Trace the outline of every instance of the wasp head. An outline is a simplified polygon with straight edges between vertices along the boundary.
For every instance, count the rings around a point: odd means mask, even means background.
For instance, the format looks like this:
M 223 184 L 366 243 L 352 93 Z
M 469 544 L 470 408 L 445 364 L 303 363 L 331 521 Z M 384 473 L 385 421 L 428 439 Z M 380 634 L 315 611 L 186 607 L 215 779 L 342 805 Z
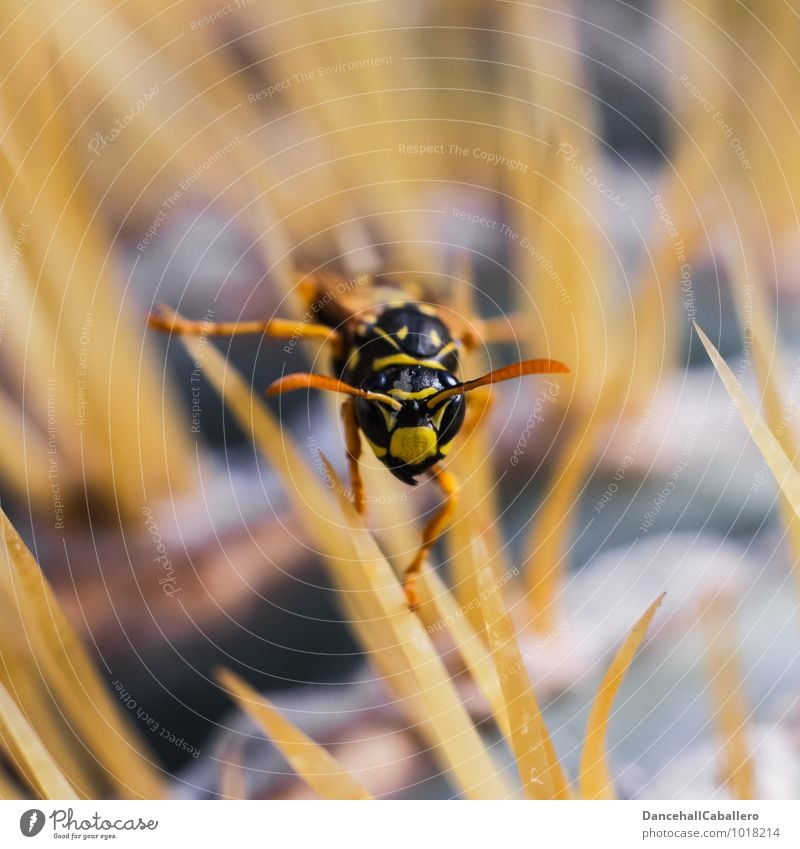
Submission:
M 417 477 L 445 456 L 464 421 L 465 403 L 463 394 L 449 394 L 437 404 L 436 395 L 460 385 L 456 377 L 446 370 L 413 365 L 386 369 L 369 376 L 360 387 L 371 393 L 382 394 L 396 402 L 392 406 L 380 400 L 358 399 L 356 405 L 358 424 L 378 458 L 399 480 L 414 486 Z

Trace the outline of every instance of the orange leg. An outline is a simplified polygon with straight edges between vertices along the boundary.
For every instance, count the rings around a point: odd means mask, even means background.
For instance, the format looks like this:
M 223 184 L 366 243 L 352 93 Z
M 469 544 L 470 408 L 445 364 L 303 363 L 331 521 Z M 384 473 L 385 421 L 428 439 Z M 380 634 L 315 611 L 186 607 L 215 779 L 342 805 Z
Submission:
M 201 320 L 188 320 L 166 306 L 160 306 L 157 313 L 152 313 L 148 318 L 148 325 L 162 331 L 185 335 L 218 336 L 230 336 L 261 333 L 278 338 L 317 338 L 334 342 L 340 337 L 336 331 L 324 325 L 280 319 L 271 319 L 267 321 L 224 322 L 218 323 Z
M 362 515 L 365 513 L 365 491 L 359 467 L 359 462 L 361 451 L 361 443 L 360 432 L 356 416 L 355 402 L 349 399 L 343 403 L 341 412 L 347 453 L 349 464 L 350 477 L 354 503 L 357 512 Z
M 426 526 L 423 532 L 421 545 L 411 564 L 406 570 L 403 581 L 403 586 L 410 609 L 414 610 L 420 604 L 416 588 L 416 580 L 424 565 L 430 550 L 438 538 L 451 525 L 457 504 L 458 481 L 451 473 L 435 467 L 433 471 L 433 479 L 441 489 L 445 499 L 443 504 Z

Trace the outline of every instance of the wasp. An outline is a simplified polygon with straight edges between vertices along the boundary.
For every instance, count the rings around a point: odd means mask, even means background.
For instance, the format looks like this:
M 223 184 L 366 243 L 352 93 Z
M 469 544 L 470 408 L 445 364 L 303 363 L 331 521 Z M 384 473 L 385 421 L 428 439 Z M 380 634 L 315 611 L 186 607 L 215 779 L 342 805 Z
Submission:
M 423 475 L 429 475 L 443 492 L 443 503 L 423 530 L 421 544 L 404 574 L 403 585 L 409 607 L 418 607 L 416 580 L 435 542 L 451 522 L 456 507 L 458 483 L 453 474 L 442 467 L 465 421 L 467 395 L 475 389 L 533 374 L 569 372 L 567 365 L 552 359 L 524 359 L 465 382 L 458 378 L 460 353 L 478 344 L 472 329 L 452 330 L 440 307 L 430 302 L 402 297 L 404 290 L 391 285 L 376 290 L 385 295 L 363 309 L 347 304 L 347 299 L 329 294 L 345 290 L 340 279 L 320 272 L 306 277 L 300 287 L 310 320 L 300 322 L 281 319 L 223 323 L 187 320 L 164 305 L 148 317 L 150 327 L 179 334 L 223 336 L 257 333 L 284 339 L 322 339 L 332 352 L 332 375 L 293 372 L 277 380 L 266 390 L 269 397 L 292 391 L 316 389 L 345 395 L 341 413 L 354 504 L 359 513 L 365 513 L 365 491 L 359 468 L 363 437 L 377 459 L 400 481 L 414 487 Z M 487 341 L 506 341 L 498 337 Z

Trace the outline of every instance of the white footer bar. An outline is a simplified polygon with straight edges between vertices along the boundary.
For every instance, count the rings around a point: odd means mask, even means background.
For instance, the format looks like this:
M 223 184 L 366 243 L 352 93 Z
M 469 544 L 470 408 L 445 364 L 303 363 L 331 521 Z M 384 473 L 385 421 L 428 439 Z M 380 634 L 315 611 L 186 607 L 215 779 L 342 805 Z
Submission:
M 385 802 L 272 802 L 55 802 L 0 801 L 0 847 L 33 847 L 40 845 L 93 844 L 178 849 L 210 846 L 228 849 L 298 846 L 325 849 L 411 849 L 415 847 L 453 846 L 459 849 L 521 847 L 583 847 L 587 849 L 643 847 L 800 847 L 800 803 L 792 801 L 776 802 Z

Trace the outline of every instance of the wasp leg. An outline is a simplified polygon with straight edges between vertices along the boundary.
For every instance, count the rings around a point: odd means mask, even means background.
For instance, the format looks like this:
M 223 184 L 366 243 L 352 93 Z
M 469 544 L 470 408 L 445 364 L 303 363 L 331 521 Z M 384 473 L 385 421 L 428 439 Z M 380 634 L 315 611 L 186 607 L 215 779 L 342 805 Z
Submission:
M 361 443 L 360 432 L 356 416 L 355 401 L 348 399 L 343 403 L 341 412 L 347 453 L 348 457 L 351 485 L 355 507 L 358 513 L 362 515 L 365 513 L 365 492 L 359 466 L 359 462 L 361 451 Z
M 414 610 L 420 604 L 416 588 L 416 581 L 426 561 L 428 553 L 438 538 L 451 525 L 457 503 L 459 483 L 455 476 L 451 473 L 435 467 L 433 473 L 433 479 L 441 489 L 445 499 L 443 504 L 426 526 L 423 532 L 421 545 L 411 564 L 406 570 L 403 581 L 403 586 L 410 609 Z
M 332 342 L 339 341 L 339 334 L 334 330 L 324 325 L 280 319 L 272 319 L 265 321 L 219 322 L 186 319 L 172 309 L 162 305 L 158 310 L 148 316 L 148 325 L 158 330 L 183 335 L 222 336 L 231 336 L 262 333 L 276 338 L 318 338 Z

